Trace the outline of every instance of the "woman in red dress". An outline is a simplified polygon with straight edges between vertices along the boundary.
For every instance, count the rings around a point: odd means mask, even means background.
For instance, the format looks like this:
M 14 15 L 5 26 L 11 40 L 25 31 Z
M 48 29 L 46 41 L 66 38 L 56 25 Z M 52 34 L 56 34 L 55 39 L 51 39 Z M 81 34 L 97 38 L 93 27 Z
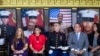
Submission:
M 34 56 L 44 56 L 43 52 L 44 52 L 46 40 L 45 34 L 44 36 L 41 32 L 42 32 L 42 31 L 41 27 L 37 26 L 34 28 L 34 34 L 32 34 L 29 38 L 29 44 L 31 51 L 32 49 L 33 55 Z

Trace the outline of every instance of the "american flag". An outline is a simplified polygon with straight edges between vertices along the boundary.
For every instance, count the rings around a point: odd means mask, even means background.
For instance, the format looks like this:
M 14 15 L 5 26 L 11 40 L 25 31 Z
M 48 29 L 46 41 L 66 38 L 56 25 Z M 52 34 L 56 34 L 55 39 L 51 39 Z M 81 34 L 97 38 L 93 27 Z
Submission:
M 58 21 L 57 16 L 59 13 L 63 14 L 63 23 L 65 27 L 70 26 L 71 26 L 71 16 L 72 18 L 71 12 L 72 14 L 71 9 L 64 9 L 54 8 L 50 8 L 49 11 L 50 15 L 49 13 L 50 22 L 57 22 Z
M 29 21 L 28 17 L 26 13 L 26 11 L 30 10 L 28 9 L 22 9 L 21 11 L 22 23 L 23 27 L 26 27 L 28 25 L 28 21 Z

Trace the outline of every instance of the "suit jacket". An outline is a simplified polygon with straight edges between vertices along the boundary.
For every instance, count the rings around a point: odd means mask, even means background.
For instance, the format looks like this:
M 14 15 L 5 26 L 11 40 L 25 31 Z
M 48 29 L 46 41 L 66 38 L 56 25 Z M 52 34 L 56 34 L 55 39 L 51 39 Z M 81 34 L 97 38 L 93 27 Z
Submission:
M 88 34 L 89 45 L 92 46 L 93 46 L 94 34 L 94 32 L 90 34 Z M 97 39 L 97 45 L 100 45 L 100 33 Z
M 89 34 L 88 33 L 88 37 L 89 45 L 93 47 L 94 36 L 94 32 L 93 32 Z M 100 44 L 100 33 L 97 39 L 97 46 L 99 46 Z M 90 51 L 92 49 L 89 48 L 88 50 Z
M 57 32 L 51 32 L 53 33 L 49 33 L 48 38 L 47 36 L 48 40 L 47 42 L 50 50 L 50 46 L 58 47 L 61 46 L 67 46 L 66 37 L 67 36 L 63 33 L 61 32 L 55 33 Z
M 82 32 L 80 32 L 80 36 L 79 41 L 77 40 L 76 33 L 75 32 L 71 32 L 70 34 L 69 32 L 68 44 L 72 50 L 72 47 L 74 49 L 78 49 L 79 48 L 81 50 L 86 49 L 87 50 L 89 45 L 88 40 L 88 38 L 86 34 Z
M 1 31 L 1 36 L 0 34 L 1 38 L 4 38 L 9 42 L 12 40 L 15 35 L 15 28 L 13 26 L 5 25 L 0 25 Z

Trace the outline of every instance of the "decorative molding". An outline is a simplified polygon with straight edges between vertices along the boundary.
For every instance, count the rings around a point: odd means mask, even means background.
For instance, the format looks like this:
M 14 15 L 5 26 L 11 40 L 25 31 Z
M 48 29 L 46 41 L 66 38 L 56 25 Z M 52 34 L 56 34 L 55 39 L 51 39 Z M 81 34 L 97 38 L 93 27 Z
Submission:
M 46 9 L 50 9 L 48 8 L 43 8 Z
M 22 9 L 20 8 L 15 8 L 18 9 Z
M 100 7 L 100 0 L 0 0 L 0 7 L 48 7 L 46 8 L 51 7 Z

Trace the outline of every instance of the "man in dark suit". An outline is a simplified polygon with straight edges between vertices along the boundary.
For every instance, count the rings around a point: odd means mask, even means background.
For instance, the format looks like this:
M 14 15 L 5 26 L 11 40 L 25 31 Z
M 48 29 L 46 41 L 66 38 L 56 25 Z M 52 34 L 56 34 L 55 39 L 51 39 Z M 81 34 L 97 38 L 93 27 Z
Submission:
M 12 40 L 13 37 L 14 39 L 15 32 L 15 28 L 12 26 L 8 25 L 9 18 L 8 20 L 8 18 L 11 12 L 9 11 L 3 10 L 5 11 L 0 11 L 0 15 L 2 23 L 0 26 L 1 32 L 0 37 L 1 35 L 0 40 L 4 40 L 0 43 L 3 44 L 0 46 L 7 46 L 8 50 L 8 55 L 11 56 L 9 55 L 10 53 L 9 54 L 10 48 L 10 43 Z
M 81 33 L 81 28 L 80 24 L 75 24 L 74 28 L 74 32 L 69 33 L 68 45 L 69 45 L 71 50 L 70 55 L 71 56 L 79 56 L 77 55 L 82 56 L 88 56 L 88 52 L 87 51 L 89 43 L 88 42 L 88 38 L 86 34 L 82 32 Z
M 48 40 L 48 36 L 52 35 L 52 34 L 54 30 L 54 28 L 53 23 L 49 23 L 49 30 L 48 31 L 44 33 Z M 45 55 L 48 56 L 48 52 L 49 48 L 48 49 L 49 45 L 50 44 L 46 43 Z
M 67 50 L 68 49 L 66 39 L 66 35 L 64 33 L 60 32 L 60 23 L 56 22 L 54 24 L 54 32 L 50 33 L 52 34 L 48 36 L 48 40 L 49 50 L 49 56 L 67 56 L 65 51 L 64 52 L 61 51 L 63 50 Z M 62 54 L 63 52 L 64 54 Z

